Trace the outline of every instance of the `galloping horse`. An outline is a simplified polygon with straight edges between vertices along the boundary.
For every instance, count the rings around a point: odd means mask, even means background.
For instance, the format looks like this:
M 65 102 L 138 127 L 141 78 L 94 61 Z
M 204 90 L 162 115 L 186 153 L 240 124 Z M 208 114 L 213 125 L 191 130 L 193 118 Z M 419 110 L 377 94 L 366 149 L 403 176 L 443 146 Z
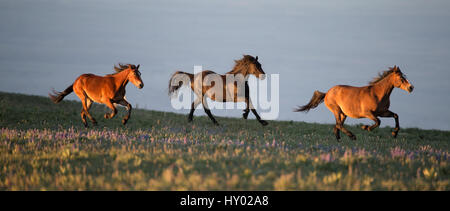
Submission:
M 263 80 L 265 75 L 257 56 L 244 55 L 242 59 L 238 60 L 235 60 L 235 65 L 233 69 L 225 75 L 220 75 L 212 71 L 206 70 L 194 75 L 189 73 L 178 71 L 173 74 L 169 82 L 169 95 L 177 95 L 177 91 L 183 86 L 187 86 L 190 81 L 192 91 L 196 94 L 197 97 L 191 105 L 191 110 L 188 117 L 190 123 L 193 119 L 193 115 L 196 107 L 201 103 L 202 103 L 206 113 L 215 125 L 219 125 L 211 113 L 206 101 L 206 97 L 218 102 L 246 102 L 246 108 L 243 114 L 243 118 L 247 119 L 250 110 L 251 110 L 259 122 L 264 126 L 268 124 L 267 122 L 261 119 L 253 106 L 249 97 L 249 87 L 247 81 L 249 75 L 253 74 L 258 78 Z M 231 78 L 234 80 L 229 80 Z
M 340 131 L 342 131 L 355 141 L 356 137 L 348 130 L 343 125 L 347 116 L 354 118 L 369 118 L 375 122 L 375 124 L 371 126 L 365 125 L 361 126 L 363 130 L 371 131 L 380 125 L 380 119 L 377 117 L 394 117 L 396 126 L 392 134 L 395 139 L 400 129 L 398 115 L 389 110 L 390 102 L 390 95 L 394 87 L 395 88 L 399 88 L 411 93 L 414 88 L 406 78 L 406 77 L 396 65 L 388 70 L 383 72 L 371 81 L 368 86 L 360 87 L 355 87 L 343 85 L 334 86 L 326 93 L 316 91 L 308 104 L 300 107 L 294 111 L 299 112 L 305 112 L 317 107 L 320 103 L 325 102 L 325 104 L 330 111 L 334 113 L 336 121 L 336 124 L 334 128 L 334 133 L 338 142 L 340 138 Z
M 72 85 L 71 85 L 62 92 L 57 92 L 53 90 L 53 94 L 49 94 L 50 99 L 55 103 L 59 103 L 64 97 L 73 92 L 79 97 L 82 103 L 81 117 L 85 127 L 87 127 L 86 114 L 95 126 L 98 122 L 93 118 L 89 112 L 89 110 L 93 102 L 104 104 L 112 110 L 112 113 L 105 113 L 104 118 L 108 119 L 112 118 L 116 115 L 117 110 L 114 104 L 119 104 L 127 107 L 128 113 L 121 122 L 125 125 L 130 117 L 132 108 L 131 104 L 125 100 L 125 88 L 130 80 L 134 85 L 140 89 L 142 89 L 144 85 L 141 78 L 141 74 L 138 69 L 140 65 L 126 64 L 128 65 L 119 64 L 119 66 L 113 66 L 116 73 L 103 76 L 99 76 L 92 74 L 84 74 L 78 77 Z

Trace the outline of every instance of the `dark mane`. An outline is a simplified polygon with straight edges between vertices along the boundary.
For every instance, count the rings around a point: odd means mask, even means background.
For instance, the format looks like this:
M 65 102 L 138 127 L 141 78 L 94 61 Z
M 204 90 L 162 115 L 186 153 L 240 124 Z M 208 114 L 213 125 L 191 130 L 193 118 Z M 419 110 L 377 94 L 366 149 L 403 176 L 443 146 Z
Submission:
M 243 58 L 239 60 L 235 60 L 235 65 L 231 71 L 227 73 L 232 74 L 236 74 L 241 73 L 245 75 L 246 75 L 247 71 L 249 67 L 249 64 L 257 62 L 256 61 L 256 59 L 252 56 L 248 55 L 244 55 L 244 57 Z
M 394 72 L 394 67 L 389 67 L 389 69 L 380 73 L 378 73 L 378 76 L 372 79 L 373 80 L 369 82 L 369 85 L 373 85 L 378 82 L 380 81 L 389 75 L 393 72 Z
M 131 69 L 136 69 L 136 66 L 132 64 L 123 64 L 119 63 L 118 66 L 114 65 L 114 70 L 117 72 L 112 74 L 115 74 L 121 72 L 126 69 L 130 66 L 131 66 Z

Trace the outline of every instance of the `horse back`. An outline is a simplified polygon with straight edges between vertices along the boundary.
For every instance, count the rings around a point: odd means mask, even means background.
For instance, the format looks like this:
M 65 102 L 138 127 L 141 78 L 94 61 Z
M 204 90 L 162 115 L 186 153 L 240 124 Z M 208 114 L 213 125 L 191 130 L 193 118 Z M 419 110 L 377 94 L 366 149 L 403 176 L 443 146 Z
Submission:
M 369 93 L 369 87 L 365 86 L 366 87 L 358 87 L 346 85 L 337 85 L 333 87 L 327 92 L 327 96 L 329 92 L 330 95 L 338 95 L 341 97 L 347 96 L 356 97 L 360 97 L 360 95 L 365 95 Z
M 110 97 L 114 96 L 115 85 L 114 82 L 113 78 L 108 76 L 99 76 L 94 74 L 88 73 L 89 74 L 84 74 L 78 77 L 75 81 L 74 86 L 74 90 L 79 93 L 82 92 L 86 93 L 90 99 L 94 100 L 96 102 L 100 102 L 102 98 L 104 95 L 108 95 L 108 97 Z
M 100 76 L 93 74 L 89 73 L 87 74 L 83 74 L 78 77 L 75 82 L 75 83 L 79 83 L 82 86 L 98 86 L 100 87 L 107 86 L 114 81 L 113 80 L 113 79 L 107 75 L 105 76 Z

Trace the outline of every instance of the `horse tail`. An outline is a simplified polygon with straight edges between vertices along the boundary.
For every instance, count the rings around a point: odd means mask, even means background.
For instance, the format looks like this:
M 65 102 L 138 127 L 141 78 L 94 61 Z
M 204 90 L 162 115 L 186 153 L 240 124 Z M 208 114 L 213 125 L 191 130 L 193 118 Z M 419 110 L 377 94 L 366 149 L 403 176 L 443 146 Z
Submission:
M 176 71 L 171 77 L 169 81 L 169 95 L 174 95 L 176 96 L 179 89 L 183 86 L 187 86 L 189 81 L 190 82 L 192 83 L 194 79 L 194 75 L 193 74 L 180 71 Z
M 326 95 L 326 93 L 323 93 L 317 90 L 316 90 L 310 101 L 307 105 L 301 106 L 294 110 L 294 112 L 307 112 L 311 109 L 315 108 L 324 101 L 324 99 Z
M 54 103 L 58 103 L 63 100 L 63 98 L 72 92 L 73 92 L 73 84 L 71 85 L 62 92 L 58 92 L 54 90 L 52 90 L 53 94 L 48 93 L 50 98 Z

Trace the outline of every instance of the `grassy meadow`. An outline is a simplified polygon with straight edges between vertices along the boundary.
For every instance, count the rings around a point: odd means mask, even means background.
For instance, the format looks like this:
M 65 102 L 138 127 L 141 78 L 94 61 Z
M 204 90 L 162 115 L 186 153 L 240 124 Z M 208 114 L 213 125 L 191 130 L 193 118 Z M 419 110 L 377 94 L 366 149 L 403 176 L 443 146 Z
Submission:
M 121 107 L 117 116 L 111 120 L 104 119 L 103 114 L 110 111 L 103 106 L 94 104 L 91 112 L 98 122 L 98 126 L 85 129 L 80 120 L 81 103 L 63 100 L 60 104 L 53 104 L 48 98 L 0 92 L 0 190 L 450 190 L 450 176 L 449 153 L 450 131 L 411 129 L 402 128 L 396 140 L 390 137 L 391 128 L 380 128 L 370 133 L 362 130 L 357 126 L 347 126 L 359 138 L 354 142 L 343 134 L 340 142 L 336 141 L 332 132 L 332 125 L 285 121 L 269 121 L 269 126 L 263 127 L 255 120 L 246 120 L 234 118 L 217 118 L 221 126 L 214 126 L 206 116 L 194 117 L 194 123 L 187 123 L 187 110 L 185 115 L 163 112 L 134 109 L 130 121 L 123 127 L 120 120 L 126 111 Z

